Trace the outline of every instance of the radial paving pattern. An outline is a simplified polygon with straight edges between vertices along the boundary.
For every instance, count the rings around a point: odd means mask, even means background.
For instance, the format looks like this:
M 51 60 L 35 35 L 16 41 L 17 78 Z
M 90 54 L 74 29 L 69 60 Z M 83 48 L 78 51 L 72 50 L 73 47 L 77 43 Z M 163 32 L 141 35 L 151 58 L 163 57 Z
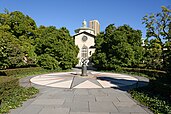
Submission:
M 132 85 L 137 83 L 138 79 L 135 78 L 131 76 L 121 74 L 111 73 L 92 72 L 91 71 L 91 76 L 86 77 L 82 77 L 78 74 L 75 74 L 75 72 L 66 72 L 64 73 L 54 73 L 41 75 L 31 78 L 31 80 L 30 81 L 35 84 L 47 86 L 51 87 L 66 88 L 104 88 L 119 87 L 123 87 Z

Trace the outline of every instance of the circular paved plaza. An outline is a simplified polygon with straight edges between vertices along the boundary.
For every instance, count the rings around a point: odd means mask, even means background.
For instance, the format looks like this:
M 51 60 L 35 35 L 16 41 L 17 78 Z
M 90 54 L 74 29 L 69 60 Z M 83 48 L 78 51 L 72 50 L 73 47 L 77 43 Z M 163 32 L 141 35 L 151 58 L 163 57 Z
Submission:
M 38 85 L 42 85 L 50 87 L 67 88 L 120 88 L 129 86 L 134 85 L 138 82 L 138 79 L 134 77 L 127 75 L 123 74 L 98 72 L 93 71 L 91 72 L 90 72 L 88 76 L 83 76 L 79 75 L 82 73 L 74 72 L 54 73 L 41 75 L 34 77 L 30 79 L 31 82 Z
M 34 98 L 30 99 L 24 103 L 22 107 L 15 109 L 11 110 L 9 114 L 152 114 L 149 110 L 141 106 L 131 98 L 129 94 L 124 90 L 131 89 L 125 87 L 134 86 L 132 87 L 141 86 L 141 82 L 148 83 L 148 80 L 143 78 L 130 76 L 122 74 L 113 73 L 99 72 L 87 70 L 89 75 L 84 77 L 80 76 L 82 70 L 78 69 L 73 69 L 73 72 L 53 73 L 27 77 L 20 79 L 20 84 L 25 87 L 33 86 L 39 89 L 39 94 Z

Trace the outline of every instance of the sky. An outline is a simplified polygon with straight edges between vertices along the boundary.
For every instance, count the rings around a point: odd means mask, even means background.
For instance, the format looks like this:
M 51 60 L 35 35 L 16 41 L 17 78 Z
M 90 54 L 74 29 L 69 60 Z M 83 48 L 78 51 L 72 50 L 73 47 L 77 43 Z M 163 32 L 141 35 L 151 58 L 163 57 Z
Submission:
M 30 16 L 33 20 L 34 19 L 37 25 L 38 26 L 42 25 L 47 26 L 56 26 L 56 28 L 66 27 L 70 32 L 71 35 L 75 35 L 74 30 L 81 27 L 84 19 L 88 22 L 88 21 L 93 20 L 98 20 L 100 23 L 100 31 L 104 31 L 106 27 L 110 24 L 115 24 L 116 27 L 126 24 L 133 28 L 133 29 L 140 30 L 142 31 L 143 35 L 142 37 L 145 38 L 146 34 L 145 24 L 144 26 L 142 23 L 142 18 L 147 14 L 161 12 L 161 6 L 171 6 L 171 1 L 169 0 L 0 0 L 0 13 L 4 13 L 4 9 L 8 9 L 11 12 L 16 11 L 20 11 L 26 15 Z

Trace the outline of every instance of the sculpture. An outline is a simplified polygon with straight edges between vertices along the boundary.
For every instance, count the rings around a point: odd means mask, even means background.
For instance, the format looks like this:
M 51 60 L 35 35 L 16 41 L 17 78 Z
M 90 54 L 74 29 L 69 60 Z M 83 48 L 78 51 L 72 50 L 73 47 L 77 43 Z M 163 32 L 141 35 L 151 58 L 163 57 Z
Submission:
M 81 76 L 87 76 L 87 65 L 86 67 L 87 59 L 86 58 L 82 58 L 82 72 Z

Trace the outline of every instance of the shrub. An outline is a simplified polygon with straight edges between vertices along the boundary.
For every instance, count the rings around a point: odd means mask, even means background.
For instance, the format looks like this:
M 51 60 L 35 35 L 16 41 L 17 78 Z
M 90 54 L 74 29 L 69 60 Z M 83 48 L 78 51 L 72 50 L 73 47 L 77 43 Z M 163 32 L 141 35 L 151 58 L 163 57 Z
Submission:
M 22 105 L 22 102 L 25 101 L 30 98 L 35 94 L 38 93 L 38 90 L 33 87 L 27 88 L 22 87 L 18 86 L 19 87 L 16 87 L 9 92 L 8 96 L 3 96 L 0 108 L 0 113 L 5 113 L 9 112 L 10 109 L 14 109 Z
M 7 113 L 10 109 L 18 107 L 22 105 L 22 101 L 24 101 L 31 97 L 38 92 L 38 90 L 32 87 L 28 88 L 20 87 L 19 84 L 19 80 L 18 78 L 3 76 L 1 76 L 0 79 L 0 113 Z
M 52 70 L 56 69 L 60 69 L 59 64 L 59 62 L 54 58 L 47 54 L 44 54 L 38 57 L 38 64 L 42 67 L 46 69 Z
M 122 68 L 123 71 L 131 72 L 135 72 L 144 74 L 148 76 L 148 78 L 153 79 L 164 77 L 168 76 L 166 75 L 168 74 L 164 71 L 157 70 L 147 69 L 133 68 Z
M 112 67 L 110 67 L 111 69 L 117 72 L 120 72 L 122 70 L 120 66 L 118 65 L 112 65 Z
M 67 61 L 61 61 L 60 67 L 64 70 L 70 69 L 74 66 L 72 66 L 73 64 L 71 62 Z
M 150 111 L 151 110 L 156 114 L 170 114 L 171 112 L 171 106 L 168 102 L 163 99 L 162 99 L 159 97 L 155 95 L 151 95 L 147 92 L 143 92 L 138 90 L 134 90 L 130 92 L 133 98 L 137 100 L 141 103 L 149 107 Z
M 1 95 L 5 92 L 18 86 L 19 86 L 19 79 L 15 78 L 1 76 L 0 79 L 0 95 Z
M 0 70 L 0 76 L 14 76 L 21 75 L 25 75 L 31 72 L 41 71 L 43 69 L 40 67 L 31 67 L 29 68 L 22 68 L 10 69 L 4 70 Z
M 17 78 L 5 77 L 0 77 L 0 100 L 1 102 L 4 96 L 8 96 L 10 94 L 11 90 L 19 86 L 19 80 Z
M 150 91 L 151 91 L 155 94 L 160 94 L 160 96 L 162 96 L 166 98 L 171 101 L 171 84 L 164 83 L 163 81 L 157 80 L 151 80 L 149 84 L 149 87 Z

